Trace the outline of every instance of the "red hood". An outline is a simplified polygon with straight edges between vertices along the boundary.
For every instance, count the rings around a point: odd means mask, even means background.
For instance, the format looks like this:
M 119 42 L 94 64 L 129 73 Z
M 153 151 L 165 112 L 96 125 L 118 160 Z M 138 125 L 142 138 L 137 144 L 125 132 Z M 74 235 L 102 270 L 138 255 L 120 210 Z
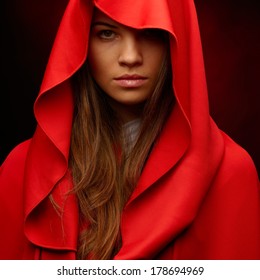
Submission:
M 134 258 L 138 252 L 147 252 L 147 257 L 155 254 L 159 247 L 165 244 L 183 228 L 192 221 L 217 169 L 223 153 L 223 143 L 219 132 L 210 118 L 208 108 L 207 90 L 200 37 L 194 4 L 192 0 L 140 0 L 136 1 L 128 0 L 98 0 L 94 1 L 82 0 L 70 0 L 66 9 L 55 40 L 39 95 L 34 108 L 38 126 L 31 145 L 27 163 L 25 219 L 25 228 L 27 236 L 33 243 L 47 248 L 68 249 L 76 250 L 77 231 L 70 236 L 64 235 L 66 228 L 75 227 L 77 221 L 64 217 L 64 224 L 60 226 L 60 216 L 53 217 L 53 208 L 45 198 L 52 192 L 57 201 L 62 204 L 62 195 L 65 184 L 63 179 L 67 172 L 70 135 L 73 111 L 73 101 L 70 80 L 71 76 L 81 67 L 87 56 L 88 38 L 92 13 L 94 5 L 115 20 L 123 24 L 136 28 L 154 27 L 164 29 L 171 33 L 171 54 L 173 73 L 173 86 L 176 97 L 177 103 L 162 133 L 157 146 L 150 156 L 139 182 L 125 210 L 122 226 L 123 241 L 124 245 L 116 258 Z M 138 208 L 138 197 L 151 186 L 155 186 L 159 179 L 164 180 L 167 176 L 171 176 L 172 188 L 160 189 L 160 194 L 166 199 L 147 201 L 148 209 L 151 205 L 158 210 L 163 204 L 171 214 L 171 221 L 160 221 L 160 227 L 153 227 L 152 223 L 147 222 L 147 229 L 134 236 L 128 236 L 127 225 L 123 222 L 130 217 L 132 212 L 128 210 L 134 205 Z M 54 231 L 60 233 L 60 238 L 55 239 L 45 230 L 51 216 Z M 135 247 L 135 254 L 127 249 L 131 244 L 137 244 L 142 237 L 145 242 Z M 74 213 L 77 213 L 75 201 L 71 198 L 65 203 L 73 205 Z M 159 210 L 154 215 L 154 221 L 162 216 Z M 170 223 L 179 220 L 179 226 L 175 227 Z M 158 246 L 153 246 L 149 250 L 149 244 L 158 242 Z M 175 170 L 169 175 L 168 170 Z M 38 211 L 40 206 L 45 211 Z M 160 237 L 164 231 L 164 238 Z

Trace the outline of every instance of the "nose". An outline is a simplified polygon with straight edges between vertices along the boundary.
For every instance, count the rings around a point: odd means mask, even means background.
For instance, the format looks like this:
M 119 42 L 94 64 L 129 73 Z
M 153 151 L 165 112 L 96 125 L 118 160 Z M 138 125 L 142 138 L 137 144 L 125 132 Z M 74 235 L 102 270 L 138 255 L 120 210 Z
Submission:
M 123 39 L 125 40 L 122 40 L 121 49 L 118 60 L 120 66 L 123 66 L 131 68 L 132 67 L 141 65 L 143 62 L 143 58 L 141 45 L 136 35 L 134 34 L 130 34 Z

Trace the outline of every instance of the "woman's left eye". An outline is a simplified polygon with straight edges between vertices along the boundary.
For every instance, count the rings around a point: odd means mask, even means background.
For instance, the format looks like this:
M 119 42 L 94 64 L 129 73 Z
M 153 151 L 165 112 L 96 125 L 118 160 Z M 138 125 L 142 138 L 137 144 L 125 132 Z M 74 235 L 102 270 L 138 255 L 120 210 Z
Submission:
M 159 29 L 147 28 L 142 31 L 143 35 L 144 36 L 148 38 L 159 40 L 161 40 L 165 39 L 166 35 L 165 37 L 165 31 Z
M 115 36 L 115 32 L 111 30 L 102 30 L 98 32 L 98 36 L 102 39 L 107 39 L 105 40 L 109 39 L 113 39 Z

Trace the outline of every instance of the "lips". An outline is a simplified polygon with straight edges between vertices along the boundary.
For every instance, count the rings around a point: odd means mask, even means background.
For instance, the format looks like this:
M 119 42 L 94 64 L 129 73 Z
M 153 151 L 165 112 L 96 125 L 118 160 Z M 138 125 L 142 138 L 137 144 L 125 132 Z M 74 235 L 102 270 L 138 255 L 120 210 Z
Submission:
M 148 78 L 137 74 L 129 75 L 130 74 L 127 74 L 114 78 L 115 83 L 121 87 L 126 88 L 136 88 L 140 87 L 145 84 Z

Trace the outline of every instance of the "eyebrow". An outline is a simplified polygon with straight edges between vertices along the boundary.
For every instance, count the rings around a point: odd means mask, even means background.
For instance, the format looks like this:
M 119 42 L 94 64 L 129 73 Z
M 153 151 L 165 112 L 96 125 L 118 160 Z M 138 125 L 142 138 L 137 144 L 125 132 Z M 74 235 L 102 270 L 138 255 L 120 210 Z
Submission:
M 105 22 L 99 21 L 95 21 L 97 22 L 92 23 L 92 27 L 97 26 L 101 26 L 99 25 L 103 26 L 106 26 L 112 28 L 118 28 L 118 27 L 112 24 Z

